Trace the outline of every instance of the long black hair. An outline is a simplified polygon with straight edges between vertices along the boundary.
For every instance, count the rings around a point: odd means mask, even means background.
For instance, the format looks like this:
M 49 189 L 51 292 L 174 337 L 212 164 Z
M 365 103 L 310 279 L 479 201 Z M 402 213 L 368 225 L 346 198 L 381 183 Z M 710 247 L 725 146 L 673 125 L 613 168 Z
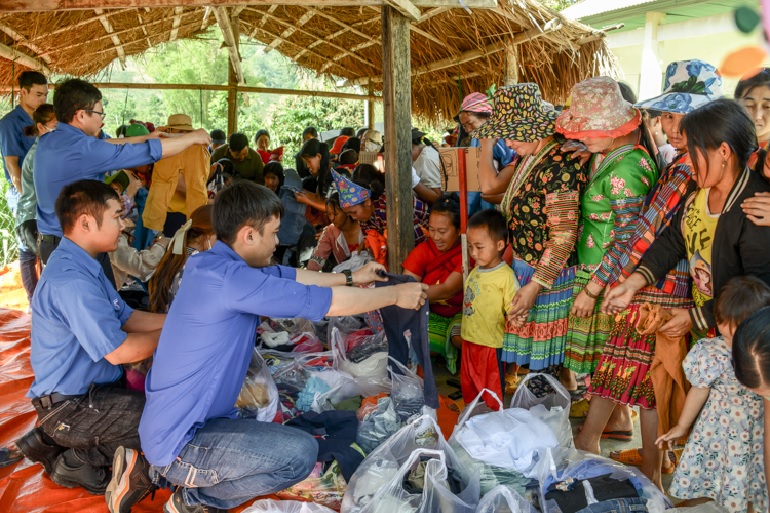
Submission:
M 325 196 L 332 184 L 332 177 L 330 171 L 331 156 L 329 152 L 329 148 L 327 144 L 321 142 L 317 139 L 309 139 L 303 145 L 300 151 L 301 158 L 311 158 L 317 155 L 321 155 L 317 179 L 318 187 L 317 191 L 320 196 Z
M 744 109 L 733 100 L 725 99 L 717 99 L 702 106 L 689 113 L 682 119 L 680 129 L 687 139 L 688 151 L 693 157 L 692 162 L 697 172 L 697 154 L 705 156 L 707 151 L 719 148 L 722 143 L 726 143 L 735 155 L 740 168 L 745 167 L 750 156 L 757 148 L 757 138 L 754 125 Z
M 750 93 L 754 88 L 762 86 L 770 87 L 770 68 L 762 68 L 760 71 L 747 78 L 742 78 L 738 83 L 735 89 L 734 96 L 735 99 L 741 99 Z
M 373 201 L 378 199 L 385 191 L 385 184 L 383 175 L 373 164 L 360 164 L 353 170 L 352 181 L 356 184 L 367 189 L 371 192 L 371 198 Z

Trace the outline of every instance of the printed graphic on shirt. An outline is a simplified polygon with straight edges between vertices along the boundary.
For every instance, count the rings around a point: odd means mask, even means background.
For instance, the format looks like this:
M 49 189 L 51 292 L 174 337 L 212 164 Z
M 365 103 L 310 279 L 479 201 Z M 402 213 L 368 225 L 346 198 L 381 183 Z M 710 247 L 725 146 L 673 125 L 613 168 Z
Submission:
M 469 316 L 474 315 L 475 311 L 473 307 L 473 302 L 476 297 L 478 291 L 474 291 L 473 289 L 476 284 L 472 281 L 470 279 L 464 295 L 463 302 L 463 316 Z
M 711 276 L 711 266 L 701 257 L 699 252 L 697 250 L 690 260 L 690 267 L 695 289 L 708 297 L 713 297 L 713 286 Z
M 690 265 L 690 273 L 693 279 L 693 298 L 697 306 L 701 306 L 713 297 L 712 268 L 712 245 L 719 217 L 710 214 L 708 210 L 708 189 L 703 189 L 697 192 L 695 200 L 685 215 L 684 237 L 686 245 L 686 250 Z

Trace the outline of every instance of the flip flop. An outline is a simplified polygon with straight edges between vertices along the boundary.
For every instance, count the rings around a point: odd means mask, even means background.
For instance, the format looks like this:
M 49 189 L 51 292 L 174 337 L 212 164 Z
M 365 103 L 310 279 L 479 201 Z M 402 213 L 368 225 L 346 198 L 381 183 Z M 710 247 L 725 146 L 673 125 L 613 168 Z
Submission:
M 23 459 L 24 457 L 20 451 L 16 450 L 12 450 L 8 448 L 4 447 L 0 449 L 0 468 L 4 467 L 9 466 Z
M 607 439 L 619 441 L 631 441 L 633 437 L 633 431 L 622 431 L 624 430 L 616 431 L 605 431 L 601 435 L 601 439 Z
M 669 456 L 670 464 L 669 466 L 663 466 L 661 470 L 662 474 L 670 474 L 674 473 L 677 467 L 678 463 L 684 449 L 675 449 L 667 451 Z
M 517 389 L 519 385 L 519 379 L 517 375 L 506 375 L 504 380 L 505 382 L 505 394 L 513 394 Z
M 639 448 L 636 448 L 619 451 L 614 451 L 610 452 L 609 457 L 614 460 L 629 466 L 640 466 L 642 463 L 642 456 Z

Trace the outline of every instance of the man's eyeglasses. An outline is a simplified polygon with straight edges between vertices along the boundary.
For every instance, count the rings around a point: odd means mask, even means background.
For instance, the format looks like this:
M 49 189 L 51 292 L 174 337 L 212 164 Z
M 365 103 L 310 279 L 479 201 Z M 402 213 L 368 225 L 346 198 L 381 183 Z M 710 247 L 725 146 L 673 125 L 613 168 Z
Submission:
M 104 112 L 97 111 L 90 109 L 82 109 L 86 112 L 92 114 L 96 114 L 100 116 L 102 120 L 106 117 L 106 113 Z

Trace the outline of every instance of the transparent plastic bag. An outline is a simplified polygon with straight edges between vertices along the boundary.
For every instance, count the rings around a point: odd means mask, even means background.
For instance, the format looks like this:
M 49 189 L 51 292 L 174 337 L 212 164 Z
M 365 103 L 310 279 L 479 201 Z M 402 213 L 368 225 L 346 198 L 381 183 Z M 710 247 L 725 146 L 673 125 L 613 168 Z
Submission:
M 562 449 L 567 450 L 574 449 L 571 423 L 569 419 L 569 412 L 571 404 L 570 395 L 558 379 L 548 374 L 540 373 L 530 373 L 523 377 L 511 400 L 510 408 L 522 408 L 530 411 L 537 417 L 548 425 L 556 436 Z M 535 377 L 539 377 L 546 380 L 554 391 L 539 398 L 526 386 L 527 382 Z
M 401 423 L 395 411 L 391 397 L 385 397 L 378 400 L 376 408 L 365 415 L 361 421 L 357 435 L 356 442 L 366 454 L 370 453 L 401 428 Z
M 257 349 L 255 348 L 240 392 L 235 405 L 247 417 L 256 416 L 257 420 L 269 422 L 273 420 L 278 409 L 279 397 L 277 386 L 264 360 Z
M 389 356 L 392 365 L 401 372 L 394 372 L 393 367 L 389 367 L 391 377 L 392 387 L 391 397 L 393 401 L 395 410 L 400 419 L 404 421 L 415 415 L 420 414 L 425 404 L 423 379 L 396 360 Z
M 461 465 L 456 455 L 444 438 L 438 425 L 432 417 L 425 415 L 415 418 L 371 453 L 362 463 L 351 478 L 341 508 L 342 513 L 383 513 L 400 512 L 435 513 L 451 512 L 456 513 L 471 513 L 475 511 L 479 496 L 478 478 Z M 425 467 L 425 484 L 421 493 L 410 493 L 404 488 L 403 479 L 413 468 L 422 455 L 429 460 Z M 462 487 L 457 493 L 452 492 L 445 482 L 450 476 L 451 469 L 451 475 Z
M 334 510 L 338 510 L 343 497 L 347 489 L 347 483 L 342 475 L 338 462 L 334 460 L 328 468 L 324 471 L 325 463 L 317 462 L 311 474 L 304 480 L 275 494 L 279 497 L 285 499 L 294 499 L 307 500 Z
M 388 350 L 384 332 L 375 334 L 355 336 L 349 333 L 347 337 L 336 326 L 332 328 L 329 341 L 331 350 L 334 355 L 334 367 L 348 373 L 354 377 L 362 377 L 383 378 L 387 377 L 387 368 Z
M 476 513 L 528 513 L 532 512 L 532 506 L 521 495 L 505 486 L 498 486 L 482 497 L 479 503 Z
M 256 501 L 248 508 L 241 513 L 334 513 L 334 510 L 315 503 L 290 500 L 261 499 Z

